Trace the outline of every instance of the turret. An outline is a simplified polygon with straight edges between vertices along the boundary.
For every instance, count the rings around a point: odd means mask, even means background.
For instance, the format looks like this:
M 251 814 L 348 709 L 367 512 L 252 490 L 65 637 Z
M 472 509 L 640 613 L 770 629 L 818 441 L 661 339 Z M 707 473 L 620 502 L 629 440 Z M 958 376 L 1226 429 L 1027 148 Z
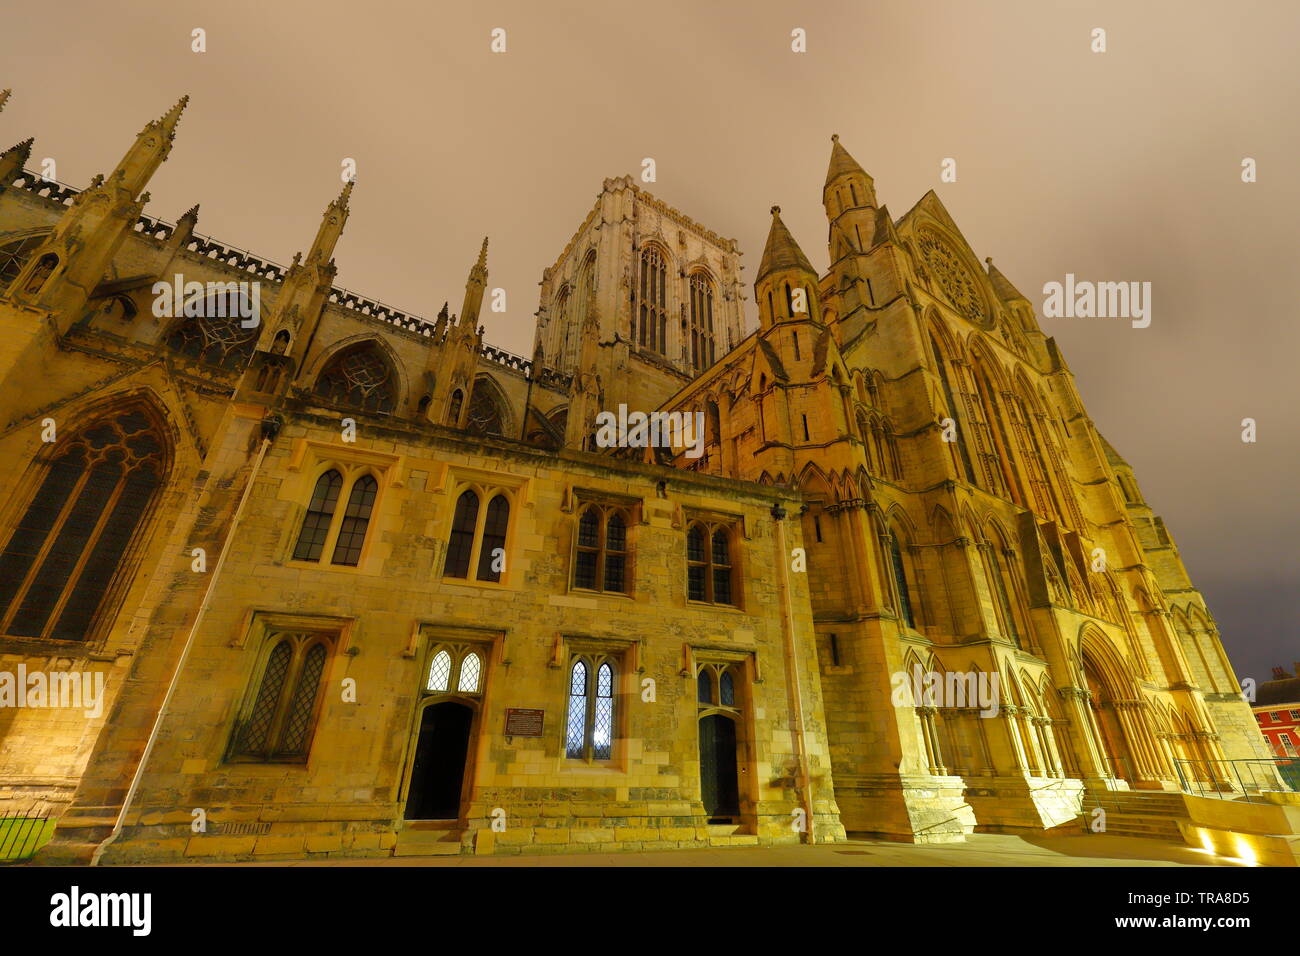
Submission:
M 838 134 L 832 136 L 832 150 L 823 192 L 823 203 L 830 228 L 829 243 L 832 263 L 850 252 L 843 246 L 846 241 L 855 251 L 866 252 L 873 244 L 877 229 L 877 203 L 873 180 L 840 144 Z
M 31 137 L 21 142 L 0 153 L 0 194 L 20 176 L 29 158 L 32 145 L 34 141 Z
M 793 319 L 808 319 L 819 315 L 816 299 L 818 279 L 817 274 L 781 219 L 779 206 L 772 206 L 771 213 L 773 218 L 755 282 L 755 289 L 759 305 L 760 329 L 767 329 L 776 323 Z

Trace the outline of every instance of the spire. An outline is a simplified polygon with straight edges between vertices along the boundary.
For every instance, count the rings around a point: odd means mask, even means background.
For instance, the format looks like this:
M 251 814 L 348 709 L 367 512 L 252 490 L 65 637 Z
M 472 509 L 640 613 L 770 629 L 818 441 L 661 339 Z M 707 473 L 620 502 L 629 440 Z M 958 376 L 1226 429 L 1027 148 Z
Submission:
M 816 273 L 780 217 L 780 207 L 773 205 L 770 210 L 773 218 L 756 278 L 756 283 L 775 271 L 786 269 L 796 269 L 816 277 Z
M 109 178 L 109 185 L 126 188 L 133 199 L 139 196 L 156 170 L 168 158 L 180 117 L 188 102 L 188 96 L 182 96 L 180 100 L 160 118 L 148 122 Z
M 835 179 L 847 174 L 856 175 L 871 179 L 865 171 L 840 143 L 838 134 L 832 134 L 832 149 L 824 189 L 829 187 Z
M 306 257 L 307 264 L 332 262 L 336 245 L 343 231 L 350 213 L 349 202 L 356 180 L 349 180 L 345 184 L 337 198 L 330 202 L 324 210 L 318 232 Z
M 20 175 L 30 155 L 31 148 L 34 141 L 31 137 L 21 142 L 0 153 L 0 191 L 12 184 Z
M 471 330 L 477 330 L 482 300 L 488 276 L 487 261 L 488 238 L 485 236 L 476 262 L 471 269 L 467 280 L 465 296 L 460 317 L 460 325 Z

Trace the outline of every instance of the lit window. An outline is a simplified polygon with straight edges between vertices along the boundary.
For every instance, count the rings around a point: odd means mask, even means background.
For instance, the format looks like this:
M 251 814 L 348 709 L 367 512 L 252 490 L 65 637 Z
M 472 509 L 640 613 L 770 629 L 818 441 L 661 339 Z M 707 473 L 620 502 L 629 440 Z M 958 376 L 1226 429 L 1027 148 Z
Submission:
M 585 656 L 574 658 L 570 670 L 565 742 L 565 750 L 567 758 L 594 761 L 610 760 L 612 756 L 615 731 L 615 670 L 613 662 L 609 658 Z

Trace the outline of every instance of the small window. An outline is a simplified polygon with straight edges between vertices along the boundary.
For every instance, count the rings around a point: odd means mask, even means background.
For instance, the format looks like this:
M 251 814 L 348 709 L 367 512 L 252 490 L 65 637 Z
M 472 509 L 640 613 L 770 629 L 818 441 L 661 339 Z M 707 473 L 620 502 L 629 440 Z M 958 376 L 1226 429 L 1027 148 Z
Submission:
M 616 733 L 615 716 L 615 668 L 612 659 L 599 656 L 579 656 L 572 661 L 570 672 L 565 741 L 565 753 L 568 758 L 589 761 L 607 761 L 613 757 L 613 741 Z
M 687 560 L 687 591 L 689 600 L 724 605 L 737 605 L 734 593 L 735 567 L 732 556 L 733 530 L 731 526 L 712 525 L 704 522 L 695 522 L 688 529 L 686 542 Z
M 256 682 L 257 689 L 234 733 L 231 752 L 234 759 L 272 762 L 304 762 L 309 751 L 321 681 L 329 653 L 329 642 L 323 635 L 308 633 L 276 633 L 270 638 L 273 643 Z
M 511 504 L 505 493 L 466 488 L 458 497 L 448 541 L 443 577 L 468 579 L 472 567 L 476 581 L 499 583 L 505 572 L 506 562 L 505 553 L 508 536 Z M 480 509 L 480 500 L 491 496 L 485 509 Z
M 588 504 L 583 508 L 579 520 L 574 562 L 573 588 L 627 594 L 627 564 L 628 556 L 627 533 L 627 519 L 624 511 L 619 507 Z
M 469 645 L 443 645 L 437 647 L 430 661 L 425 688 L 425 693 L 436 694 L 454 691 L 460 694 L 478 694 L 481 690 L 483 671 L 483 659 L 480 652 Z
M 378 481 L 371 474 L 362 474 L 354 480 L 348 490 L 347 503 L 335 533 L 334 529 L 337 508 L 347 482 L 339 470 L 330 468 L 317 479 L 293 553 L 293 560 L 320 562 L 332 534 L 336 535 L 330 564 L 354 568 L 359 564 L 379 487 Z

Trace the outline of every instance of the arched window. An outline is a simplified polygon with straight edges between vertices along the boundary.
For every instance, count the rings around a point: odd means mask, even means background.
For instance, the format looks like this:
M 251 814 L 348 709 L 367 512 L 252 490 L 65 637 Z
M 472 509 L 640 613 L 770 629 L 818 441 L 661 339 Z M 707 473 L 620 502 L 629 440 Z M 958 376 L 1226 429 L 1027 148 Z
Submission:
M 146 524 L 168 468 L 165 445 L 149 415 L 138 406 L 109 413 L 54 445 L 52 456 L 37 466 L 44 472 L 37 490 L 0 553 L 0 634 L 19 637 L 85 641 L 116 577 L 126 573 L 123 563 Z
M 963 418 L 951 387 L 945 357 L 935 338 L 932 334 L 930 340 L 931 346 L 949 414 L 958 425 L 956 442 L 968 482 L 975 484 L 976 480 L 965 437 L 962 432 L 961 423 Z
M 890 553 L 890 557 L 895 586 L 898 594 L 899 613 L 908 627 L 916 627 L 905 568 L 901 552 L 896 535 L 890 533 L 888 542 Z
M 59 264 L 59 257 L 53 253 L 47 253 L 41 256 L 36 266 L 30 274 L 22 290 L 22 294 L 34 295 L 40 292 Z
M 335 524 L 337 505 L 347 489 L 347 503 L 334 536 L 331 564 L 343 566 L 356 566 L 359 562 L 379 487 L 378 480 L 363 472 L 349 482 L 338 469 L 329 469 L 318 478 L 293 553 L 293 560 L 318 562 L 328 547 Z
M 612 759 L 615 731 L 615 669 L 612 659 L 599 657 L 576 657 L 571 666 L 569 685 L 569 702 L 566 720 L 565 752 L 568 758 L 592 761 L 604 761 Z M 590 672 L 595 669 L 594 681 Z
M 4 290 L 19 274 L 33 252 L 45 242 L 49 233 L 41 233 L 8 243 L 0 247 L 0 291 Z
M 481 660 L 477 653 L 470 652 L 462 661 L 460 674 L 457 686 L 458 693 L 476 693 L 479 688 L 481 669 Z
M 575 554 L 573 587 L 606 592 L 627 593 L 626 571 L 627 561 L 626 518 L 621 510 L 612 506 L 589 504 L 583 510 L 579 520 Z
M 1023 506 L 1024 500 L 1011 452 L 1011 446 L 1002 412 L 991 383 L 984 369 L 977 363 L 974 368 L 974 377 L 978 396 L 985 420 L 988 453 L 994 464 L 993 470 L 1000 478 L 1006 493 L 1014 502 Z
M 315 633 L 287 634 L 277 633 L 270 639 L 275 642 L 266 659 L 257 691 L 235 731 L 231 754 L 236 759 L 276 762 L 301 762 L 307 758 L 321 681 L 329 652 L 328 640 Z
M 195 298 L 183 305 L 183 317 L 178 319 L 167 334 L 166 345 L 172 351 L 192 358 L 204 364 L 228 370 L 239 370 L 245 367 L 251 358 L 259 335 L 258 320 L 244 318 L 251 310 L 252 303 L 239 291 L 213 293 L 203 298 Z M 288 333 L 282 331 L 284 345 L 288 343 Z
M 735 605 L 735 568 L 732 556 L 732 528 L 698 522 L 690 526 L 687 535 L 688 596 L 689 600 L 718 604 Z
M 466 427 L 471 433 L 489 435 L 504 435 L 504 416 L 493 385 L 490 379 L 483 378 L 476 381 L 472 390 Z
M 472 490 L 466 490 L 459 496 L 455 511 L 444 570 L 444 577 L 461 578 L 467 577 L 477 526 L 479 503 L 478 495 Z
M 353 485 L 336 544 L 332 564 L 356 566 L 359 560 L 378 487 L 377 481 L 371 475 L 365 475 L 356 481 Z
M 698 371 L 702 371 L 712 366 L 715 361 L 715 344 L 713 314 L 714 293 L 712 284 L 705 273 L 696 272 L 691 276 L 690 285 L 691 328 L 690 335 L 690 354 L 693 367 Z
M 435 647 L 428 669 L 425 691 L 431 694 L 448 693 L 454 688 L 457 694 L 479 694 L 482 685 L 483 659 L 479 651 L 467 645 L 444 645 Z
M 637 343 L 642 347 L 666 354 L 667 306 L 666 298 L 667 280 L 666 263 L 662 252 L 657 245 L 649 245 L 641 252 L 640 261 L 637 312 L 638 320 Z
M 445 692 L 449 689 L 452 665 L 452 659 L 450 653 L 444 649 L 437 652 L 431 663 L 426 689 L 435 692 Z
M 396 375 L 376 342 L 362 342 L 341 351 L 330 360 L 317 379 L 314 394 L 332 404 L 346 406 L 368 411 L 391 412 L 396 404 Z
M 343 483 L 342 475 L 336 470 L 331 469 L 320 476 L 316 483 L 294 552 L 294 560 L 318 561 L 326 541 Z
M 489 502 L 483 531 L 477 576 L 478 580 L 485 581 L 499 582 L 504 565 L 505 545 L 509 519 L 510 507 L 508 499 L 503 495 L 498 495 Z
M 460 388 L 453 391 L 450 402 L 447 424 L 453 427 L 458 427 L 463 404 L 464 394 Z

